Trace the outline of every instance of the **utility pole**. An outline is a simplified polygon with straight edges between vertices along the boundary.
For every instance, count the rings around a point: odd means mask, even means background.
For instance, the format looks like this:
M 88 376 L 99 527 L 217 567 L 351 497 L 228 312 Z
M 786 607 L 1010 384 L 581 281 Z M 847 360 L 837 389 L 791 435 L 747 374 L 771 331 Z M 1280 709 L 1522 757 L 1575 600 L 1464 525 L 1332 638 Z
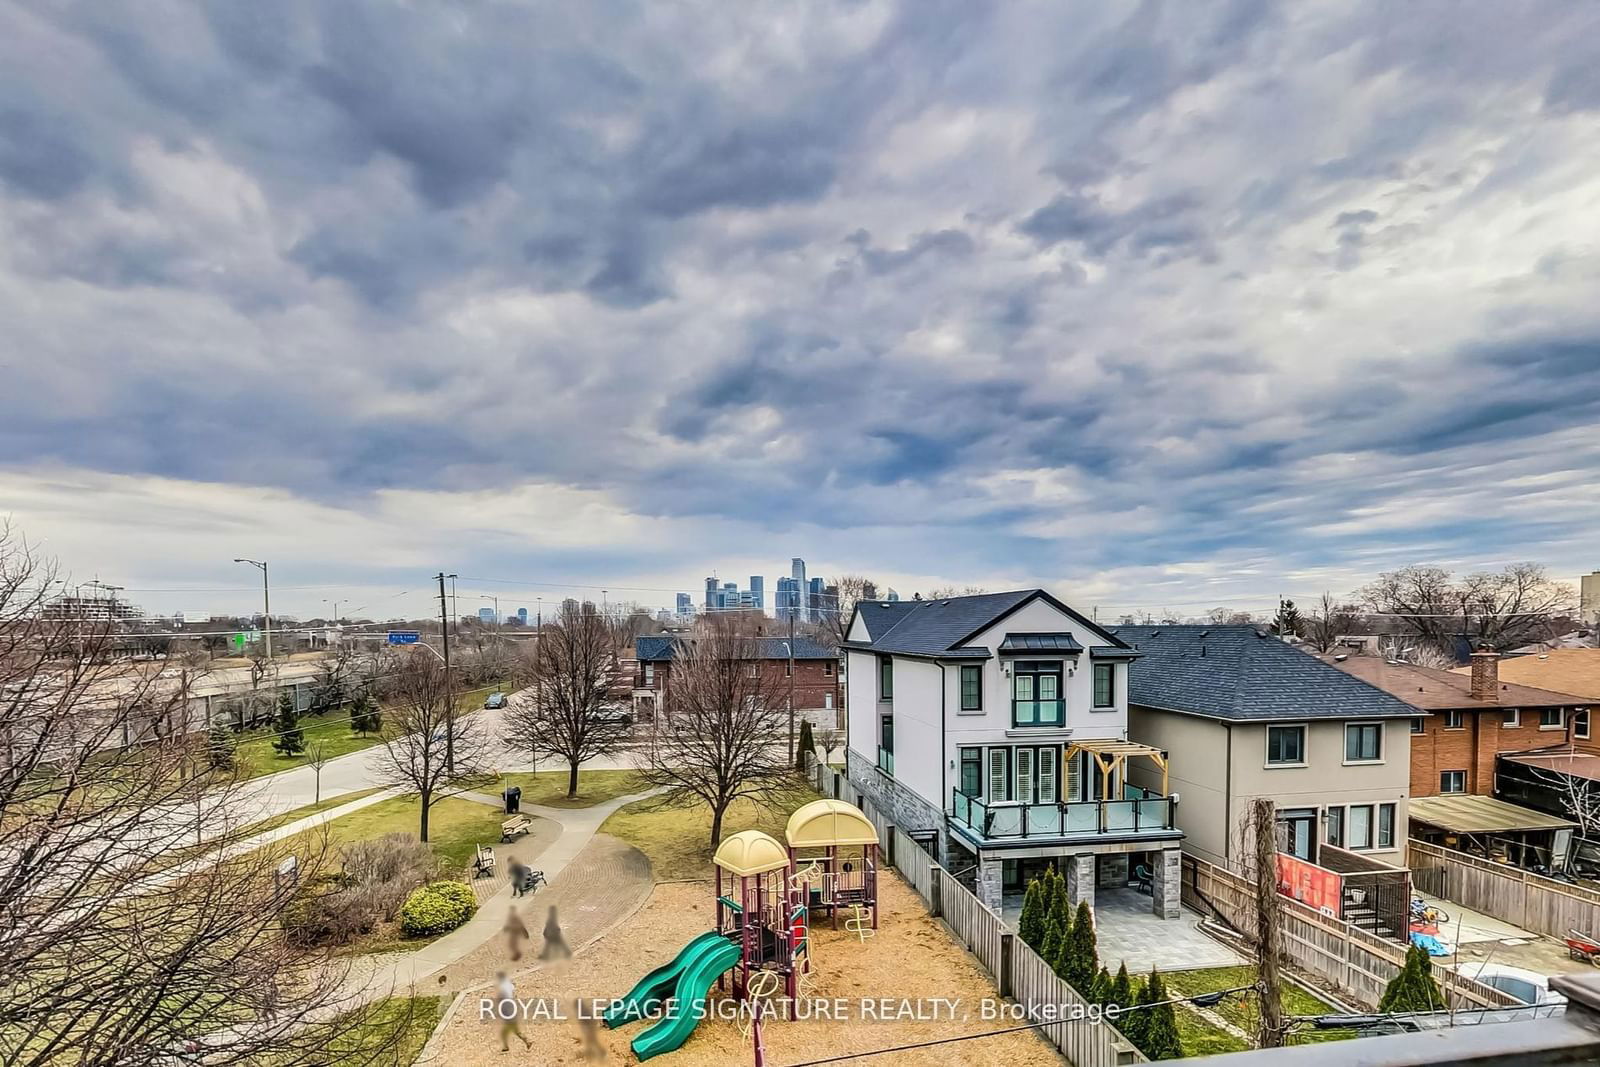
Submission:
M 459 606 L 456 591 L 456 575 L 449 575 L 451 582 L 451 613 L 452 617 L 451 624 L 458 639 L 459 637 Z
M 1268 798 L 1257 798 L 1252 802 L 1251 825 L 1254 837 L 1256 928 L 1256 947 L 1258 959 L 1257 989 L 1260 1008 L 1258 1048 L 1283 1047 L 1285 1027 L 1279 976 L 1279 962 L 1282 950 L 1279 894 L 1277 890 L 1276 865 L 1276 815 L 1274 802 Z
M 794 657 L 795 625 L 794 613 L 789 614 L 789 639 L 786 645 L 788 656 L 788 742 L 789 762 L 792 767 L 796 761 L 795 712 L 794 689 L 794 671 L 795 661 Z
M 235 558 L 233 562 L 249 564 L 260 569 L 263 577 L 263 584 L 264 606 L 263 618 L 266 656 L 270 665 L 272 658 L 271 621 L 270 608 L 270 593 L 268 579 L 268 566 L 266 562 L 243 558 Z
M 445 581 L 447 577 L 453 581 L 456 575 L 447 575 L 442 571 L 438 574 L 441 626 L 441 634 L 448 705 L 446 711 L 446 751 L 445 756 L 447 777 L 453 777 L 453 732 L 456 704 L 450 671 L 449 644 L 449 635 Z

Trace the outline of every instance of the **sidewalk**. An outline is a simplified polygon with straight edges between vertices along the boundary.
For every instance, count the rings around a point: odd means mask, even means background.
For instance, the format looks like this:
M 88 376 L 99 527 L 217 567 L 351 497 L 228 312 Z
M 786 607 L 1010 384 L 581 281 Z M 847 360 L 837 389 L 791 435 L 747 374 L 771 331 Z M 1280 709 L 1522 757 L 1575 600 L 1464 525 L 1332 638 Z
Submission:
M 509 882 L 482 903 L 477 913 L 464 925 L 411 953 L 363 957 L 346 984 L 354 1001 L 361 1002 L 396 994 L 445 969 L 501 935 L 508 908 L 514 903 Z M 588 808 L 560 809 L 534 805 L 523 806 L 522 812 L 558 824 L 561 834 L 538 854 L 539 866 L 553 885 L 595 835 L 602 823 L 619 808 L 658 793 L 658 789 L 625 796 Z

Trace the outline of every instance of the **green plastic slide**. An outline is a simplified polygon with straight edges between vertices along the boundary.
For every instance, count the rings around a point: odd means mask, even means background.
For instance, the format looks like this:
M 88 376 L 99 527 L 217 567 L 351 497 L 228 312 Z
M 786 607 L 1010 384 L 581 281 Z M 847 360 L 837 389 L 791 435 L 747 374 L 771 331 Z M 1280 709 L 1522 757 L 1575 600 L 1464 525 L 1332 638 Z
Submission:
M 694 951 L 679 973 L 672 994 L 675 1000 L 674 1010 L 662 1016 L 656 1024 L 633 1040 L 631 1047 L 639 1061 L 679 1048 L 694 1030 L 700 1018 L 697 1008 L 704 1003 L 707 995 L 719 976 L 740 961 L 741 948 L 724 938 L 718 938 L 718 943 L 706 943 Z
M 619 1003 L 605 1012 L 601 1019 L 608 1028 L 614 1028 L 639 1019 L 655 1011 L 659 1002 L 672 994 L 679 975 L 691 959 L 705 947 L 716 942 L 728 943 L 725 937 L 712 930 L 698 936 L 690 942 L 669 962 L 647 973 Z

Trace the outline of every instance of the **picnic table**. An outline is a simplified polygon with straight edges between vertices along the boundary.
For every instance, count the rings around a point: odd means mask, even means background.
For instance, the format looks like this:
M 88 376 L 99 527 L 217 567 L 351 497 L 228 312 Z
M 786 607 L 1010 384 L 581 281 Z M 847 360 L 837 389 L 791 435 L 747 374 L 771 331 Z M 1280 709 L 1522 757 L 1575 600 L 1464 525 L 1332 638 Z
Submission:
M 528 816 L 517 814 L 503 821 L 501 825 L 502 834 L 501 842 L 509 842 L 522 835 L 529 833 L 531 828 L 531 822 Z

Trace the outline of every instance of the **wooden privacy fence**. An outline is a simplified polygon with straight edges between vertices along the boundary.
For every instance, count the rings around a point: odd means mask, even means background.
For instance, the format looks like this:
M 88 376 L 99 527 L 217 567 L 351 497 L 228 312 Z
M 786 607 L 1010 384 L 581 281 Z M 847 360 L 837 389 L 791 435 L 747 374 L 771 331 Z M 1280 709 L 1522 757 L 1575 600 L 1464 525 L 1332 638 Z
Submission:
M 1531 931 L 1564 939 L 1573 930 L 1600 935 L 1600 892 L 1411 839 L 1408 843 L 1408 865 L 1412 867 L 1413 883 L 1418 891 L 1453 902 Z
M 1328 982 L 1370 1009 L 1376 1007 L 1386 986 L 1404 963 L 1406 946 L 1373 935 L 1352 924 L 1328 917 L 1311 907 L 1282 895 L 1278 896 L 1284 954 L 1293 965 Z M 1245 877 L 1186 854 L 1182 870 L 1182 903 L 1191 909 L 1216 914 L 1249 936 L 1256 925 L 1255 886 Z M 1433 972 L 1452 1007 L 1463 1008 L 1513 1006 L 1522 1003 L 1511 996 L 1442 968 Z
M 1064 981 L 996 915 L 917 843 L 859 796 L 855 799 L 878 829 L 884 862 L 893 866 L 930 909 L 975 956 L 993 980 L 999 994 L 1026 1008 L 1030 1021 L 1059 1020 L 1040 1027 L 1040 1032 L 1076 1067 L 1110 1067 L 1148 1062 L 1146 1058 L 1111 1025 L 1100 1021 L 1100 1011 Z M 831 796 L 832 781 L 819 774 L 819 792 Z

